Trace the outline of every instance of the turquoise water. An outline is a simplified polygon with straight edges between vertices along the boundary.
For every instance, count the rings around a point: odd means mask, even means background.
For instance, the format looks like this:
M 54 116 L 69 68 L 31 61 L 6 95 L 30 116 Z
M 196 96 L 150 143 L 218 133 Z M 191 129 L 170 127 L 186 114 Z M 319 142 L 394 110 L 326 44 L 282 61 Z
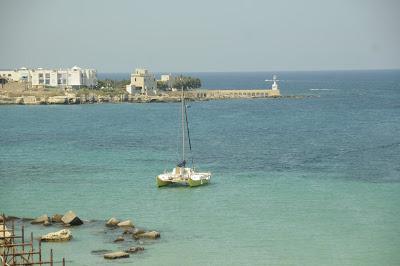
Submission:
M 400 265 L 400 97 L 400 71 L 366 71 L 362 72 L 289 72 L 280 74 L 282 94 L 314 95 L 303 99 L 271 99 L 193 102 L 189 111 L 191 131 L 196 165 L 199 169 L 213 171 L 212 184 L 198 188 L 155 188 L 155 175 L 174 166 L 178 159 L 179 122 L 179 104 L 115 104 L 52 106 L 0 106 L 0 211 L 11 215 L 31 217 L 74 210 L 81 218 L 94 221 L 72 230 L 75 239 L 68 243 L 45 244 L 46 249 L 54 248 L 56 258 L 66 257 L 69 265 L 127 264 L 152 265 Z M 115 250 L 137 244 L 133 240 L 120 244 L 111 243 L 120 232 L 105 229 L 102 221 L 112 216 L 132 219 L 137 226 L 161 231 L 161 240 L 139 243 L 147 249 L 144 253 L 132 255 L 129 259 L 110 262 L 97 255 L 90 254 L 92 250 L 107 249 Z M 242 80 L 249 80 L 249 87 L 261 86 L 270 73 L 199 73 L 205 86 L 219 88 L 232 87 L 243 88 Z M 59 229 L 55 227 L 27 226 L 35 235 Z

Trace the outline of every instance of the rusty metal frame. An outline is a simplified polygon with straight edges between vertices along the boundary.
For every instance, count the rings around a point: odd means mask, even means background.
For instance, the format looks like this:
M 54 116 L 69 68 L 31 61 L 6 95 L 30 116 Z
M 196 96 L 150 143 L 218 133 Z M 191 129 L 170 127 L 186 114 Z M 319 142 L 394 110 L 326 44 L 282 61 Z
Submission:
M 21 235 L 15 235 L 15 228 L 14 219 L 10 219 L 11 221 L 11 228 L 6 228 L 7 217 L 2 213 L 0 223 L 0 260 L 1 266 L 18 266 L 22 265 L 26 266 L 43 265 L 49 264 L 52 266 L 57 263 L 60 263 L 65 266 L 65 258 L 62 258 L 62 261 L 54 261 L 53 256 L 53 249 L 50 249 L 50 260 L 42 260 L 42 245 L 41 240 L 38 240 L 38 250 L 36 250 L 34 246 L 34 240 L 32 231 L 30 237 L 30 241 L 26 242 L 25 239 L 25 232 L 23 224 L 21 227 Z M 10 234 L 9 236 L 6 236 L 6 232 Z

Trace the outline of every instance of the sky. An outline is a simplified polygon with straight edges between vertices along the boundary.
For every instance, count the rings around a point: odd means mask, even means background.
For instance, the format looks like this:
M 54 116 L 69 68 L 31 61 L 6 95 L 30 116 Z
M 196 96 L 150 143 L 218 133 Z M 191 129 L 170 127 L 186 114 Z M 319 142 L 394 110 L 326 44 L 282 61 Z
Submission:
M 57 68 L 78 66 L 96 69 L 100 72 L 130 72 L 138 66 L 158 72 L 286 71 L 369 69 L 400 69 L 400 0 L 285 0 L 275 1 L 263 0 L 194 0 L 115 0 L 111 1 L 91 0 L 29 0 L 0 0 L 0 69 L 31 67 Z

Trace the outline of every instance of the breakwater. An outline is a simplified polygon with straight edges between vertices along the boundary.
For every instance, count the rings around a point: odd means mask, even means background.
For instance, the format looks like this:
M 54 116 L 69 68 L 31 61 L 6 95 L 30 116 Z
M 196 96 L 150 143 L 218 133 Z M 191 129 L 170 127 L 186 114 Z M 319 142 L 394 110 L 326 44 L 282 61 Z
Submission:
M 125 93 L 109 95 L 105 95 L 100 91 L 96 91 L 86 94 L 81 94 L 78 89 L 76 92 L 70 92 L 54 91 L 50 93 L 47 91 L 23 91 L 19 93 L 9 93 L 5 91 L 0 94 L 0 104 L 27 104 L 31 105 L 48 104 L 79 104 L 102 103 L 119 103 L 126 102 L 137 103 L 160 102 L 176 102 L 180 101 L 181 95 L 181 91 L 163 91 L 153 95 L 131 94 Z M 192 101 L 217 100 L 223 99 L 264 98 L 277 98 L 281 97 L 279 90 L 246 89 L 236 90 L 222 90 L 201 89 L 197 90 L 193 90 L 185 91 L 185 99 Z M 294 97 L 292 96 L 283 96 L 286 97 Z

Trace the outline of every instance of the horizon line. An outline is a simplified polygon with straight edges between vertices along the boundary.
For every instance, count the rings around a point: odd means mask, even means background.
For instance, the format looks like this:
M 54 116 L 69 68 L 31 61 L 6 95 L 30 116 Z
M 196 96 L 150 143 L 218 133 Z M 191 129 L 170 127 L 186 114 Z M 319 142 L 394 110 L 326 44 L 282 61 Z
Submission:
M 312 70 L 242 70 L 244 71 L 239 70 L 225 71 L 226 70 L 220 71 L 151 71 L 152 70 L 148 68 L 144 68 L 149 70 L 153 73 L 252 73 L 273 72 L 330 72 L 363 71 L 400 71 L 400 68 L 380 68 L 358 69 L 332 69 Z M 98 73 L 107 73 L 111 74 L 126 73 L 132 73 L 130 72 L 126 72 L 118 71 L 120 72 L 112 71 L 101 71 L 97 70 Z

